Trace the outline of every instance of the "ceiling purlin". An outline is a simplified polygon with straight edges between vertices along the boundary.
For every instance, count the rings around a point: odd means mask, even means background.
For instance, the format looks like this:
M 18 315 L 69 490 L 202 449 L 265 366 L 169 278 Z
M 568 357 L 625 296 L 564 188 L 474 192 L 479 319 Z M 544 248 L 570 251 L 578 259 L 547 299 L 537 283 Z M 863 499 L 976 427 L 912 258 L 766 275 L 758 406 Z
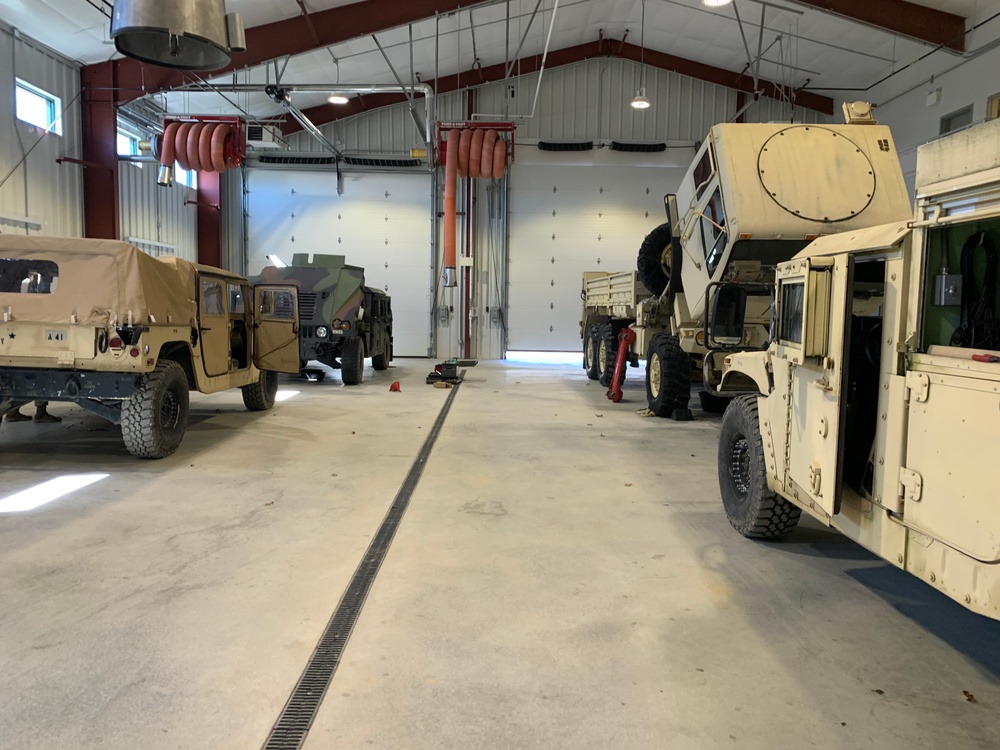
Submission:
M 644 63 L 648 65 L 747 93 L 753 93 L 753 80 L 744 74 L 649 49 L 602 36 L 598 41 L 550 51 L 545 64 L 546 70 L 600 57 L 616 57 Z M 354 98 L 346 105 L 323 105 L 303 110 L 307 117 L 318 126 L 376 108 L 406 102 L 404 94 L 377 94 Z M 459 76 L 451 75 L 440 80 L 437 95 L 506 79 L 506 63 L 499 63 L 462 72 Z M 834 111 L 834 99 L 807 91 L 797 91 L 766 80 L 759 80 L 759 89 L 762 95 L 777 99 L 793 99 L 796 105 L 828 114 Z M 538 72 L 541 62 L 540 54 L 520 59 L 515 65 L 521 75 Z M 283 134 L 289 134 L 302 130 L 294 120 L 288 120 L 282 127 Z
M 294 17 L 246 29 L 247 51 L 233 56 L 229 65 L 211 73 L 213 77 L 229 72 L 266 63 L 283 57 L 297 55 L 431 18 L 437 13 L 443 14 L 482 4 L 483 0 L 364 0 L 358 2 L 321 11 L 308 12 Z M 193 81 L 185 72 L 142 63 L 126 58 L 85 67 L 113 66 L 117 82 L 116 103 L 121 104 L 144 95 L 177 87 Z
M 792 0 L 792 2 L 915 39 L 936 46 L 940 45 L 957 52 L 965 52 L 966 19 L 961 16 L 903 0 Z

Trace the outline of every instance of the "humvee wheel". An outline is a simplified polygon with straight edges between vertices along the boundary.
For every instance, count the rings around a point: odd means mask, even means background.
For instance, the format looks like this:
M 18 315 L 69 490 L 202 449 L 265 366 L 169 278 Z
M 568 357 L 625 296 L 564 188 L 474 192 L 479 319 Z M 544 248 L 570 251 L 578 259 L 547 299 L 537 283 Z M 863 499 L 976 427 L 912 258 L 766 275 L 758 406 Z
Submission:
M 365 353 L 363 340 L 357 337 L 349 337 L 343 341 L 341 356 L 341 372 L 342 382 L 346 385 L 359 385 L 363 379 Z
M 586 328 L 583 344 L 583 366 L 589 379 L 596 380 L 600 377 L 598 358 L 599 339 L 598 331 L 596 326 L 591 325 Z
M 726 411 L 723 419 L 718 452 L 718 470 L 721 494 L 727 517 L 734 528 L 746 538 L 774 538 L 786 534 L 797 525 L 801 512 L 799 508 L 768 489 L 766 478 L 766 467 L 760 430 L 757 395 L 745 395 L 734 398 Z
M 152 372 L 142 376 L 138 392 L 123 403 L 121 413 L 121 425 L 124 442 L 131 455 L 142 458 L 163 458 L 173 453 L 179 445 L 185 432 L 189 406 L 189 394 L 187 378 L 181 364 L 168 360 L 161 360 Z
M 672 417 L 678 420 L 691 419 L 689 408 L 691 388 L 691 364 L 689 355 L 681 348 L 678 337 L 665 333 L 660 333 L 651 337 L 647 353 L 646 386 L 648 408 L 659 417 Z
M 277 372 L 265 370 L 260 372 L 259 380 L 250 385 L 241 387 L 244 404 L 249 411 L 266 411 L 273 407 L 278 388 L 278 376 Z
M 382 352 L 372 356 L 372 366 L 375 371 L 386 371 L 392 358 L 391 349 L 391 344 L 387 344 L 387 348 Z

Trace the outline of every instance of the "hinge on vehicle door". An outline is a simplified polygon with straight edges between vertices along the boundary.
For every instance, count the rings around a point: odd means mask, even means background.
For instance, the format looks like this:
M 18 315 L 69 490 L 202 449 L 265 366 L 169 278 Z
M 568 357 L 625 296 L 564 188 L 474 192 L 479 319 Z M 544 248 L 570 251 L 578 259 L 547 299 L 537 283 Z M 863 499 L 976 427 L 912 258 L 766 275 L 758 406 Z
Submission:
M 899 476 L 899 496 L 906 502 L 920 502 L 922 493 L 922 477 L 916 472 L 901 466 Z
M 918 403 L 922 403 L 927 401 L 929 396 L 930 378 L 926 373 L 907 372 L 905 382 L 907 389 L 907 399 L 912 395 Z

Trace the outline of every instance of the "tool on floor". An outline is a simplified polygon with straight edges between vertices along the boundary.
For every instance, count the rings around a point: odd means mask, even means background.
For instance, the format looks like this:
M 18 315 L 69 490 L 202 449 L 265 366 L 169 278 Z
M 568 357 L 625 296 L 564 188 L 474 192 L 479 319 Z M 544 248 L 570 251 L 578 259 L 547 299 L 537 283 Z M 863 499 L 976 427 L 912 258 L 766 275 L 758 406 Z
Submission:
M 462 382 L 465 374 L 465 370 L 459 371 L 459 367 L 473 367 L 478 364 L 478 360 L 460 360 L 452 358 L 434 366 L 434 371 L 428 374 L 426 381 L 429 384 L 434 384 L 440 382 L 445 382 L 455 384 Z
M 610 386 L 606 394 L 608 399 L 615 403 L 621 402 L 623 395 L 621 386 L 625 378 L 626 359 L 630 346 L 636 341 L 636 332 L 627 327 L 618 334 L 618 346 L 615 361 L 615 366 Z
M 399 381 L 395 381 L 390 385 L 389 392 L 401 392 L 401 385 Z

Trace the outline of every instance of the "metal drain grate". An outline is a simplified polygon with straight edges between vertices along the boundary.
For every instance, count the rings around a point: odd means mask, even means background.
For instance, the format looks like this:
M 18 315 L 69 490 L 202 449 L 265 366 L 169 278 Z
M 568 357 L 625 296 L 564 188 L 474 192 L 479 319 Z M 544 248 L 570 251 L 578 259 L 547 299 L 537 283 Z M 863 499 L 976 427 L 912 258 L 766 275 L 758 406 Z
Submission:
M 317 714 L 366 599 L 424 469 L 460 386 L 458 383 L 450 392 L 433 426 L 376 534 L 365 553 L 304 671 L 263 746 L 261 750 L 300 750 Z

